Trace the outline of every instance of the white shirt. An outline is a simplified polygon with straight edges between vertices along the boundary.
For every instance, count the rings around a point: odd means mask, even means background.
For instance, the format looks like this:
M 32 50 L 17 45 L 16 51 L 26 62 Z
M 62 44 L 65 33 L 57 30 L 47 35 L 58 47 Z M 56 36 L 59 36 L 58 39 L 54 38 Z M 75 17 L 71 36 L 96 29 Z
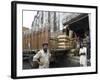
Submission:
M 80 49 L 79 54 L 84 53 L 85 53 L 85 56 L 87 52 L 87 48 L 85 47 L 81 48 Z
M 46 54 L 43 50 L 44 49 L 41 50 L 34 56 L 33 61 L 38 61 L 39 58 L 40 63 L 44 64 L 43 65 L 39 65 L 39 68 L 48 68 L 49 66 L 49 60 L 51 56 L 50 52 L 49 51 L 48 49 Z
M 86 54 L 84 55 L 80 55 L 80 64 L 84 66 L 87 66 L 87 48 L 85 47 L 81 48 L 80 47 L 80 51 L 79 54 L 84 53 Z

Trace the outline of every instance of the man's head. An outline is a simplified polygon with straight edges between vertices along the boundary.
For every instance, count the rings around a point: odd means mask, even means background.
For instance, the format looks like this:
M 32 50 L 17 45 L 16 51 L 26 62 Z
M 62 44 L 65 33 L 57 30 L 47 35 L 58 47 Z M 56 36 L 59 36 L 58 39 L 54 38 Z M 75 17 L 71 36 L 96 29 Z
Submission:
M 42 44 L 44 52 L 47 52 L 48 47 L 48 43 L 44 43 Z

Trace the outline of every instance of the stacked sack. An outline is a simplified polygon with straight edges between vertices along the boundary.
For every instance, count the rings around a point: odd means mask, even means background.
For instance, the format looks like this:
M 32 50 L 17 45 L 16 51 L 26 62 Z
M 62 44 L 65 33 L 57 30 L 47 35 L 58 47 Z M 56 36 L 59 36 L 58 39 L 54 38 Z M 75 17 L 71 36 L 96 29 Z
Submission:
M 70 41 L 69 37 L 64 34 L 62 35 L 60 35 L 57 37 L 58 41 L 58 48 L 66 49 L 70 48 Z

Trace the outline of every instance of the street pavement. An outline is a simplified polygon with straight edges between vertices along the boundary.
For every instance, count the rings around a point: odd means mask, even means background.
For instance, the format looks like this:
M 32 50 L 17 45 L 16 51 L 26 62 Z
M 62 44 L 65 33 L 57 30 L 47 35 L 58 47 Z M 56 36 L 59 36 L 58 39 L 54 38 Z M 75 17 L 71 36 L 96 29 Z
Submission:
M 56 61 L 55 62 L 51 62 L 50 64 L 50 68 L 56 68 L 69 67 L 79 67 L 80 65 L 78 59 L 77 61 L 73 59 L 76 59 L 74 58 L 71 59 L 71 57 L 62 55 L 59 56 L 56 56 L 55 59 Z M 23 61 L 23 69 L 32 69 L 32 67 L 30 63 L 33 63 L 27 60 L 25 61 Z
M 60 56 L 57 56 L 56 58 L 56 62 L 55 63 L 51 63 L 50 67 L 52 68 L 63 67 L 79 67 L 80 66 L 79 61 L 74 60 L 76 61 L 72 60 L 72 58 L 68 56 L 62 56 L 64 55 Z

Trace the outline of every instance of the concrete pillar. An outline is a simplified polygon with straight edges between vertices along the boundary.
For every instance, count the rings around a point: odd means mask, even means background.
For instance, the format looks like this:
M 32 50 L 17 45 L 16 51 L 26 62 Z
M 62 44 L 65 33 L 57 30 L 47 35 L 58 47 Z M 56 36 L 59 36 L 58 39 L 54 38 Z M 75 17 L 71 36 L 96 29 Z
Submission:
M 91 33 L 91 14 L 88 14 L 89 20 L 89 27 Z

